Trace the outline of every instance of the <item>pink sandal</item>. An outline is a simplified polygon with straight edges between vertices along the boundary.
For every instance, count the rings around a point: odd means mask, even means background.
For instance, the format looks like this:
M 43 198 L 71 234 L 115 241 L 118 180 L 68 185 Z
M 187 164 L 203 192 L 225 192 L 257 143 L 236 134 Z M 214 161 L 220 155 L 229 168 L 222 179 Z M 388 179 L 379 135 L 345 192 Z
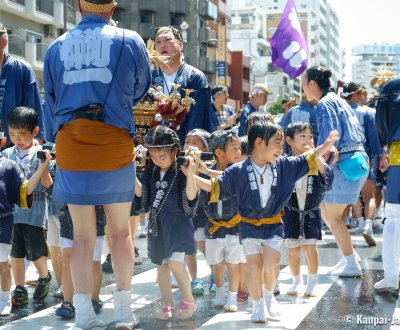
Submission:
M 177 318 L 181 319 L 182 320 L 188 319 L 192 317 L 197 308 L 197 306 L 194 301 L 192 302 L 187 302 L 183 301 L 179 303 L 179 308 L 176 313 Z
M 156 319 L 158 320 L 162 320 L 164 321 L 172 319 L 172 307 L 170 306 L 163 306 L 162 309 L 158 310 L 155 315 Z

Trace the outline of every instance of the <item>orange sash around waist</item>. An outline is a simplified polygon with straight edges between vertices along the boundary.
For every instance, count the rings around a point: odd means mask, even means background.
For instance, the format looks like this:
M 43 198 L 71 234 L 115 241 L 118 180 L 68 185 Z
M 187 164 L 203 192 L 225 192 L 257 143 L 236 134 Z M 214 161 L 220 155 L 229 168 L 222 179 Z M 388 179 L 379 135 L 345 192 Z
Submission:
M 230 220 L 226 221 L 222 220 L 216 221 L 216 220 L 212 218 L 208 218 L 208 221 L 212 223 L 213 225 L 208 231 L 211 235 L 215 233 L 219 228 L 224 227 L 229 229 L 232 228 L 238 224 L 239 224 L 241 218 L 240 214 L 235 214 Z
M 75 171 L 110 171 L 120 169 L 132 163 L 134 156 L 134 147 L 133 142 L 128 131 L 100 122 L 84 119 L 77 119 L 61 127 L 56 136 L 57 166 L 64 170 Z
M 262 225 L 269 224 L 278 224 L 282 222 L 282 219 L 281 219 L 284 214 L 284 212 L 281 212 L 269 218 L 254 219 L 246 218 L 242 216 L 241 219 L 241 221 L 258 227 Z

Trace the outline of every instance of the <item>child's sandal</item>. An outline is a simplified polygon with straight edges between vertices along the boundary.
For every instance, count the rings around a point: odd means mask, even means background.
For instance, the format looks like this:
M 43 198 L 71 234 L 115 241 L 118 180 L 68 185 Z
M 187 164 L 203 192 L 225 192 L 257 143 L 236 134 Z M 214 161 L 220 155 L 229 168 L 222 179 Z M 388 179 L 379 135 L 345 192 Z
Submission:
M 182 320 L 188 319 L 192 317 L 197 308 L 197 307 L 194 301 L 192 302 L 187 302 L 183 301 L 179 303 L 179 308 L 176 313 L 177 318 L 181 319 Z
M 172 319 L 172 307 L 170 306 L 163 306 L 162 309 L 161 309 L 157 311 L 155 316 L 157 320 L 168 320 Z

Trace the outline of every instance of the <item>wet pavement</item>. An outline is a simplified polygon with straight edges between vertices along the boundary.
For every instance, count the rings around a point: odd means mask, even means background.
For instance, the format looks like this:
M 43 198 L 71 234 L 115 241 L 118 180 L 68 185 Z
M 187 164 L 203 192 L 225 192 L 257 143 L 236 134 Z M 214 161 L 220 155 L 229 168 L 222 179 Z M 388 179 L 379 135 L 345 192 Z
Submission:
M 222 310 L 214 308 L 212 304 L 213 295 L 208 293 L 209 269 L 204 260 L 199 260 L 199 273 L 205 282 L 205 294 L 196 300 L 198 310 L 191 321 L 181 321 L 174 319 L 168 322 L 155 320 L 154 315 L 162 303 L 156 281 L 156 271 L 146 256 L 146 239 L 137 241 L 142 257 L 143 264 L 135 268 L 135 275 L 132 280 L 132 307 L 140 321 L 137 329 L 254 329 L 259 328 L 282 329 L 400 329 L 400 309 L 398 305 L 398 293 L 375 293 L 373 287 L 374 283 L 383 277 L 381 256 L 382 240 L 382 224 L 375 231 L 377 247 L 368 247 L 363 238 L 356 230 L 352 230 L 353 244 L 362 259 L 363 276 L 359 278 L 341 278 L 325 275 L 330 267 L 338 262 L 340 254 L 331 234 L 327 231 L 323 241 L 318 245 L 319 261 L 319 283 L 317 287 L 318 296 L 313 298 L 291 297 L 285 294 L 291 283 L 291 278 L 287 263 L 286 247 L 282 248 L 281 269 L 279 284 L 282 293 L 277 298 L 281 305 L 282 313 L 280 319 L 268 319 L 268 324 L 254 324 L 250 322 L 251 302 L 240 305 L 238 313 L 226 313 Z M 50 296 L 44 305 L 37 306 L 31 303 L 23 309 L 13 310 L 13 314 L 0 320 L 1 329 L 24 329 L 29 326 L 33 329 L 71 329 L 73 322 L 61 320 L 54 316 L 55 305 L 61 301 Z M 101 298 L 105 303 L 100 318 L 109 323 L 108 329 L 113 329 L 112 318 L 112 292 L 115 288 L 113 274 L 104 274 Z M 178 289 L 174 291 L 174 301 L 179 302 L 181 297 Z M 302 274 L 306 277 L 307 270 L 302 266 Z M 303 257 L 301 265 L 306 265 Z M 55 291 L 55 284 L 51 290 Z M 32 287 L 29 292 L 34 292 Z

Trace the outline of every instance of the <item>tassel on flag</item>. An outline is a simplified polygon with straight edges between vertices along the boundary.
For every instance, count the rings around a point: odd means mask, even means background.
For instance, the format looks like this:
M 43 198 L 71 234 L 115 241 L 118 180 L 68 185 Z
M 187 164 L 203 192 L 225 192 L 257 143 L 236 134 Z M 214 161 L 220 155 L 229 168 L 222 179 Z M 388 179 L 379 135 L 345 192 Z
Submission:
M 307 68 L 308 62 L 308 49 L 307 42 L 302 32 L 300 23 L 294 3 L 294 0 L 288 0 L 276 31 L 270 39 L 270 43 L 272 51 L 272 63 L 275 67 L 279 67 L 293 79 L 298 76 Z

